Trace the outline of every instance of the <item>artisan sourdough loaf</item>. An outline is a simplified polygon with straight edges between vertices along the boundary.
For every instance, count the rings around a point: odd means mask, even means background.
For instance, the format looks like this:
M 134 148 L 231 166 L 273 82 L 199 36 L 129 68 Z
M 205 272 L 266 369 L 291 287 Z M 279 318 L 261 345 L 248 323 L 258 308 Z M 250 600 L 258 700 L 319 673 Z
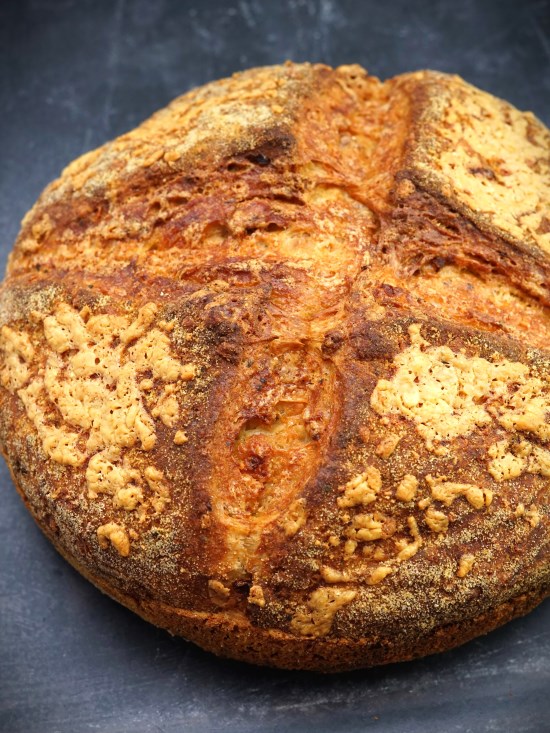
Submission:
M 68 560 L 100 589 L 152 622 L 219 654 L 266 665 L 332 671 L 402 660 L 451 648 L 530 610 L 548 594 L 550 579 L 550 308 L 549 131 L 535 118 L 445 73 L 420 71 L 381 82 L 359 68 L 290 64 L 247 71 L 187 93 L 131 132 L 76 160 L 47 188 L 23 222 L 0 294 L 0 444 L 20 494 L 45 533 Z

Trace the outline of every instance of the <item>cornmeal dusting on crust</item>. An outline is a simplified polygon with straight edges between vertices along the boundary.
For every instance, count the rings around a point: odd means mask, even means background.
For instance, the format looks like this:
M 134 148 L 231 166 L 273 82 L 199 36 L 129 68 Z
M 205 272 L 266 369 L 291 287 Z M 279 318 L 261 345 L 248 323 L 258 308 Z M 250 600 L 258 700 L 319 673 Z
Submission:
M 472 554 L 463 554 L 460 559 L 458 568 L 456 573 L 458 577 L 463 578 L 470 572 L 475 562 L 475 556 Z
M 409 328 L 411 344 L 395 358 L 393 363 L 397 370 L 391 380 L 379 379 L 371 397 L 371 406 L 380 415 L 399 414 L 412 420 L 431 451 L 441 448 L 440 444 L 468 434 L 475 429 L 490 424 L 495 418 L 506 430 L 532 432 L 544 441 L 550 437 L 550 424 L 546 421 L 550 408 L 547 383 L 536 377 L 531 377 L 528 365 L 503 359 L 492 362 L 480 357 L 468 357 L 463 352 L 456 353 L 446 346 L 430 346 L 420 334 L 418 323 Z
M 336 613 L 354 599 L 357 591 L 323 587 L 314 591 L 309 598 L 306 609 L 298 611 L 294 616 L 290 625 L 292 631 L 303 636 L 324 636 L 329 633 Z
M 130 543 L 128 535 L 125 529 L 119 524 L 111 522 L 97 528 L 97 536 L 101 548 L 106 549 L 109 545 L 109 541 L 112 545 L 122 557 L 127 557 L 130 552 Z

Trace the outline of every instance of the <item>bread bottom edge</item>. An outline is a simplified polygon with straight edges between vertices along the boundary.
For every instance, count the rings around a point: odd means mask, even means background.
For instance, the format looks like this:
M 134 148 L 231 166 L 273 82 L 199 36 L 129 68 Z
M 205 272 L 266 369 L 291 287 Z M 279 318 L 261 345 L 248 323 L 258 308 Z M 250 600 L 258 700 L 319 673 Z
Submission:
M 215 655 L 262 666 L 327 673 L 341 672 L 410 660 L 450 650 L 487 633 L 531 611 L 550 594 L 550 586 L 524 592 L 475 617 L 459 623 L 442 625 L 421 636 L 406 642 L 390 638 L 326 639 L 315 637 L 298 637 L 276 629 L 266 629 L 253 625 L 241 614 L 229 611 L 210 614 L 173 607 L 158 601 L 137 599 L 121 591 L 95 575 L 75 558 L 58 542 L 55 534 L 41 522 L 33 507 L 15 479 L 10 463 L 7 461 L 15 485 L 27 508 L 42 531 L 65 560 L 98 589 L 148 622 L 188 641 Z
M 442 625 L 433 629 L 429 633 L 408 642 L 395 642 L 392 638 L 326 639 L 315 637 L 298 637 L 276 629 L 266 629 L 252 625 L 241 613 L 228 611 L 211 614 L 186 610 L 151 600 L 140 600 L 122 592 L 94 574 L 82 565 L 50 537 L 58 552 L 82 575 L 101 591 L 148 622 L 190 642 L 215 655 L 261 666 L 326 673 L 342 672 L 392 663 L 402 662 L 450 650 L 488 633 L 514 619 L 527 614 L 549 595 L 550 588 L 545 587 L 522 593 L 472 619 L 467 619 L 460 623 Z

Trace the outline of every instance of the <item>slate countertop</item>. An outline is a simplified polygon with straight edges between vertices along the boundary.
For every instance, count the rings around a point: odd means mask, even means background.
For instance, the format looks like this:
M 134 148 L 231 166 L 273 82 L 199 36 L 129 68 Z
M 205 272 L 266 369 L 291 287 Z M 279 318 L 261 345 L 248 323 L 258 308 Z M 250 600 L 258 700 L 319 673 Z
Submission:
M 550 729 L 550 606 L 548 601 L 528 616 L 450 653 L 402 665 L 333 676 L 260 669 L 214 657 L 143 622 L 93 588 L 56 554 L 25 511 L 2 461 L 0 468 L 0 727 L 2 733 L 79 733 L 85 731 L 143 733 L 185 731 L 353 733 L 368 730 L 396 733 L 513 731 L 517 733 L 541 733 Z M 3 268 L 21 219 L 46 184 L 74 157 L 131 128 L 186 89 L 247 67 L 293 60 L 323 61 L 332 65 L 357 62 L 382 78 L 413 69 L 430 68 L 459 73 L 469 81 L 550 122 L 550 2 L 501 0 L 449 2 L 346 0 L 215 1 L 137 0 L 4 0 L 0 5 L 0 264 Z

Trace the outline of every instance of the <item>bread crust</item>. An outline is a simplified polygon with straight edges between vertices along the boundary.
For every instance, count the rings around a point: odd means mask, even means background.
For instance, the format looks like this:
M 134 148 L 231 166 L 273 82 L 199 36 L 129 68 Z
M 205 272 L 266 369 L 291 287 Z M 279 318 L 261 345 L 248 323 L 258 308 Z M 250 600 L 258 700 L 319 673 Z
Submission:
M 449 650 L 487 633 L 512 620 L 528 613 L 548 596 L 548 587 L 520 595 L 472 619 L 434 629 L 413 647 L 407 641 L 403 646 L 393 635 L 386 638 L 376 637 L 350 641 L 345 639 L 298 639 L 293 635 L 272 629 L 261 629 L 252 625 L 242 614 L 220 611 L 216 613 L 199 613 L 150 601 L 144 601 L 123 593 L 116 587 L 100 580 L 85 566 L 74 559 L 56 540 L 56 535 L 33 514 L 32 508 L 14 478 L 14 483 L 22 499 L 39 526 L 57 550 L 76 570 L 105 594 L 151 623 L 185 639 L 191 639 L 202 648 L 217 655 L 264 666 L 334 673 L 404 661 Z
M 358 68 L 292 64 L 245 72 L 186 94 L 129 134 L 75 161 L 43 194 L 23 222 L 0 294 L 0 444 L 18 489 L 38 523 L 64 557 L 99 588 L 150 621 L 221 655 L 281 667 L 333 671 L 403 660 L 451 648 L 530 610 L 546 596 L 550 585 L 548 483 L 550 472 L 549 310 L 548 131 L 534 118 L 444 73 L 416 72 L 383 83 Z M 496 156 L 492 137 L 507 156 Z

